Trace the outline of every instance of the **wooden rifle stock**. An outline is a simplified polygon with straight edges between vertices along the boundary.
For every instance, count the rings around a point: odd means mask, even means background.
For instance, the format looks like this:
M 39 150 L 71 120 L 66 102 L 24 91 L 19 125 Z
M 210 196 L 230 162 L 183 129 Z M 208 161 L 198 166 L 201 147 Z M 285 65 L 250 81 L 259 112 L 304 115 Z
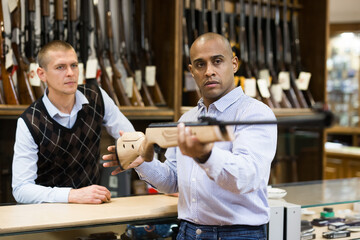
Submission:
M 43 46 L 49 42 L 51 41 L 50 34 L 49 35 L 50 29 L 50 4 L 49 0 L 41 0 L 41 41 L 41 45 Z
M 64 5 L 63 0 L 55 0 L 55 24 L 54 35 L 54 39 L 60 40 L 64 40 Z
M 16 89 L 13 81 L 10 74 L 7 70 L 5 66 L 5 38 L 4 40 L 5 33 L 5 29 L 3 17 L 2 1 L 0 1 L 0 29 L 1 27 L 0 41 L 1 61 L 0 59 L 1 65 L 1 76 L 3 84 L 4 95 L 4 99 L 6 104 L 17 105 L 21 104 L 20 103 Z
M 21 104 L 30 104 L 36 100 L 35 95 L 31 86 L 29 80 L 27 76 L 28 67 L 23 58 L 20 51 L 20 40 L 21 18 L 21 14 L 20 1 L 18 1 L 16 9 L 11 13 L 11 24 L 13 37 L 12 44 L 12 49 L 16 59 L 18 65 L 17 72 L 18 86 L 20 101 Z
M 112 78 L 114 79 L 112 81 L 114 89 L 121 105 L 126 106 L 130 106 L 132 105 L 128 97 L 127 96 L 125 89 L 121 81 L 121 74 L 117 69 L 113 55 L 113 33 L 112 28 L 111 13 L 109 10 L 106 15 L 106 19 L 107 35 L 109 43 L 109 45 L 107 51 L 110 64 L 112 69 L 113 74 Z
M 95 33 L 97 46 L 96 47 L 96 53 L 101 71 L 101 86 L 108 94 L 114 101 L 117 106 L 121 106 L 120 105 L 119 101 L 111 84 L 108 74 L 107 74 L 104 62 L 103 55 L 103 49 L 102 34 L 100 26 L 100 19 L 98 9 L 98 0 L 94 0 L 93 3 L 93 7 L 95 19 L 95 28 L 96 32 Z
M 146 161 L 152 161 L 152 159 L 145 158 L 150 155 L 148 151 L 153 151 L 153 145 L 155 144 L 162 148 L 174 147 L 178 145 L 177 134 L 178 130 L 176 126 L 172 127 L 150 127 L 146 129 L 145 134 L 141 132 L 128 132 L 123 134 L 121 138 L 117 139 L 115 144 L 116 148 L 116 155 L 120 166 L 122 170 L 127 170 L 129 166 L 136 158 L 140 156 L 144 157 Z M 219 141 L 232 141 L 234 138 L 231 127 L 227 126 L 223 128 L 217 125 L 211 126 L 192 126 L 191 129 L 192 134 L 196 135 L 199 141 L 203 143 L 209 143 Z
M 77 50 L 77 43 L 76 39 L 77 25 L 77 19 L 78 21 L 77 12 L 77 0 L 68 0 L 68 40 L 67 40 L 74 48 L 76 52 Z

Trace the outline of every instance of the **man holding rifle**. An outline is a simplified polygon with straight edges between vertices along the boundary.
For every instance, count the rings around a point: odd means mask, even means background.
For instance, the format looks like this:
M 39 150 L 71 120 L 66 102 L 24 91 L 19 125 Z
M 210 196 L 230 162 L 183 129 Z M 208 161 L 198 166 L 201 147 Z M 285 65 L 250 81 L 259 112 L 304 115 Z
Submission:
M 266 225 L 269 220 L 269 208 L 267 200 L 267 187 L 271 164 L 276 151 L 277 135 L 277 125 L 242 125 L 234 126 L 235 139 L 231 142 L 202 143 L 191 133 L 191 129 L 180 123 L 178 127 L 178 147 L 169 148 L 166 153 L 166 161 L 162 163 L 156 160 L 151 161 L 153 156 L 139 157 L 129 166 L 135 168 L 140 178 L 153 186 L 161 192 L 168 193 L 179 192 L 178 211 L 178 217 L 180 221 L 180 227 L 177 239 L 266 239 Z M 189 68 L 201 92 L 202 96 L 197 106 L 186 113 L 180 118 L 180 122 L 191 122 L 196 121 L 199 116 L 207 115 L 222 121 L 245 121 L 276 120 L 272 110 L 263 103 L 245 95 L 240 87 L 234 87 L 234 75 L 238 67 L 238 59 L 232 55 L 232 49 L 227 39 L 217 33 L 205 33 L 195 40 L 190 50 L 191 63 Z M 103 166 L 108 167 L 117 165 L 114 154 L 104 155 L 103 160 L 109 160 Z M 116 174 L 122 171 L 118 167 L 112 174 Z M 114 151 L 114 147 L 110 146 L 107 150 Z
M 63 41 L 55 40 L 43 46 L 38 55 L 39 67 L 37 73 L 40 79 L 47 84 L 47 88 L 43 96 L 33 103 L 18 119 L 13 161 L 13 178 L 12 182 L 13 192 L 16 201 L 22 203 L 60 202 L 99 204 L 110 200 L 110 191 L 105 187 L 97 185 L 100 179 L 99 164 L 101 129 L 103 125 L 112 137 L 119 138 L 119 131 L 134 131 L 133 126 L 121 112 L 104 90 L 95 85 L 84 85 L 78 86 L 79 71 L 77 54 L 71 45 Z

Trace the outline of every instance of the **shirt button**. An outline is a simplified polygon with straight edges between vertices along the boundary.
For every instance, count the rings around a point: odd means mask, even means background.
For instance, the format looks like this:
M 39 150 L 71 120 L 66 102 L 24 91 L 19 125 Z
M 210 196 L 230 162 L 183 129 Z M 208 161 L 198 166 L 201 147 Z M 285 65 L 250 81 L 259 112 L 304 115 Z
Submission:
M 192 182 L 195 182 L 197 180 L 194 178 L 192 178 Z
M 197 217 L 194 221 L 197 223 L 198 221 Z
M 202 231 L 201 229 L 197 229 L 196 232 L 197 235 L 199 235 L 203 232 Z
M 208 172 L 209 170 L 209 168 L 205 168 L 205 171 Z
M 196 199 L 194 198 L 193 197 L 192 202 L 196 202 Z

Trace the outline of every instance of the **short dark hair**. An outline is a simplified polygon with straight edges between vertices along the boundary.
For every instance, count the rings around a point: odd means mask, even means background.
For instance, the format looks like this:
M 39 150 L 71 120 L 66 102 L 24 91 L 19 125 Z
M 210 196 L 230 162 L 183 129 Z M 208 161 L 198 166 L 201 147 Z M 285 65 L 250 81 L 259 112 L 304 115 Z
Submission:
M 57 50 L 55 51 L 62 50 L 72 50 L 75 52 L 74 48 L 68 43 L 64 41 L 58 40 L 54 40 L 44 45 L 40 50 L 37 57 L 38 63 L 40 67 L 46 69 L 49 59 L 47 59 L 47 53 L 52 50 Z

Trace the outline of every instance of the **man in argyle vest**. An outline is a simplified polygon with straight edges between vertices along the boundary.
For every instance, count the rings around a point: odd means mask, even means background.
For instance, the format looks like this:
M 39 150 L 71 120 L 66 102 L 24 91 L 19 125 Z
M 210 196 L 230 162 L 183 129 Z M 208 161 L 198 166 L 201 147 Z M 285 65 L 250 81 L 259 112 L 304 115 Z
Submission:
M 119 131 L 134 131 L 133 126 L 123 114 L 104 90 L 93 84 L 78 85 L 79 70 L 77 54 L 70 44 L 56 40 L 47 44 L 39 51 L 38 58 L 39 67 L 37 73 L 39 77 L 47 86 L 44 95 L 31 104 L 18 119 L 13 161 L 13 175 L 12 184 L 14 197 L 17 202 L 26 203 L 59 202 L 84 203 L 102 203 L 110 200 L 110 191 L 105 187 L 97 185 L 100 179 L 99 164 L 101 130 L 104 125 L 111 137 L 120 138 Z

